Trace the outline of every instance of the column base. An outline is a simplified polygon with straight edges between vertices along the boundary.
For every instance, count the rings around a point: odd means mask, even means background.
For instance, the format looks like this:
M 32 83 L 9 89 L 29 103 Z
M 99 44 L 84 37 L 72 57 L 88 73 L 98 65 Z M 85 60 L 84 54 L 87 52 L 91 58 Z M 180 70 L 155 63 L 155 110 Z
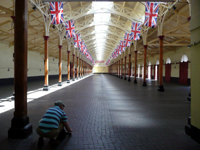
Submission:
M 78 77 L 75 79 L 78 80 L 80 78 Z
M 23 118 L 13 118 L 11 122 L 11 127 L 8 131 L 8 138 L 17 139 L 24 139 L 28 137 L 28 136 L 32 134 L 32 126 L 33 125 L 29 124 L 29 117 L 27 116 Z
M 191 102 L 191 93 L 189 93 L 187 99 L 188 102 Z
M 160 87 L 159 85 L 157 90 L 161 92 L 164 92 L 164 86 L 161 85 Z
M 58 82 L 58 86 L 62 86 L 62 82 Z
M 72 81 L 75 81 L 75 78 L 73 78 Z
M 146 82 L 143 82 L 142 86 L 147 86 Z
M 44 85 L 43 90 L 44 91 L 49 91 L 49 86 L 48 85 Z
M 67 80 L 67 83 L 70 83 L 70 80 Z
M 120 74 L 118 77 L 119 78 L 121 78 Z
M 121 76 L 121 79 L 123 79 L 123 76 Z
M 129 76 L 128 81 L 129 82 L 131 82 L 131 78 Z
M 133 83 L 137 84 L 137 80 L 135 79 Z
M 200 144 L 200 129 L 196 128 L 195 126 L 191 125 L 191 117 L 189 117 L 188 120 L 188 125 L 185 126 L 185 133 L 189 136 L 191 136 L 191 138 Z
M 127 80 L 126 76 L 125 75 L 124 80 Z

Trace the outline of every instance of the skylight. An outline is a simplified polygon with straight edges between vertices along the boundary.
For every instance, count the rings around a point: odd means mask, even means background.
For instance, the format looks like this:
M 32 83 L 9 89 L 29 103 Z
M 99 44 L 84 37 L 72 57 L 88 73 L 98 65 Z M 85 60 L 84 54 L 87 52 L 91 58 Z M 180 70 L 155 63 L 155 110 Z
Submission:
M 101 25 L 96 25 L 95 28 L 96 45 L 97 47 L 95 48 L 96 54 L 97 61 L 102 59 L 105 52 L 104 53 L 106 40 L 108 29 L 108 25 L 102 25 L 105 24 L 107 22 L 109 22 L 111 15 L 111 13 L 106 13 L 108 12 L 107 10 L 111 8 L 113 6 L 113 2 L 93 2 L 92 4 L 95 11 L 99 12 L 101 13 L 98 13 L 94 14 L 94 23 L 97 24 L 103 24 Z

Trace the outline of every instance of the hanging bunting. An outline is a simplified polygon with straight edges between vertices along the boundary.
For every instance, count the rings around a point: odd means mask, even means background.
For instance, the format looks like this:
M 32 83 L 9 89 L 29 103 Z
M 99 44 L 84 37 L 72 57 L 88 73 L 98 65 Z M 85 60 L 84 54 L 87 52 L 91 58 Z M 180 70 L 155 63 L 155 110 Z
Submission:
M 140 39 L 141 25 L 143 24 L 139 23 L 132 22 L 131 31 L 131 32 L 130 36 L 132 40 L 139 40 Z
M 75 36 L 75 32 L 74 21 L 72 20 L 65 22 L 66 30 L 66 34 L 68 38 L 71 38 Z
M 63 2 L 50 2 L 50 6 L 51 20 L 51 24 L 57 24 L 64 23 L 63 10 Z
M 124 40 L 121 40 L 120 43 L 119 47 L 120 47 L 121 52 L 124 52 L 126 47 L 125 48 L 125 44 Z
M 157 23 L 157 19 L 159 7 L 159 2 L 146 2 L 145 5 L 145 20 L 144 25 L 150 27 L 156 27 Z
M 75 34 L 74 39 L 74 47 L 79 48 L 80 48 L 80 47 L 81 43 L 80 45 L 81 39 L 80 34 Z
M 125 46 L 125 47 L 129 47 L 131 43 L 131 37 L 129 33 L 125 33 L 124 40 L 125 44 L 124 42 Z

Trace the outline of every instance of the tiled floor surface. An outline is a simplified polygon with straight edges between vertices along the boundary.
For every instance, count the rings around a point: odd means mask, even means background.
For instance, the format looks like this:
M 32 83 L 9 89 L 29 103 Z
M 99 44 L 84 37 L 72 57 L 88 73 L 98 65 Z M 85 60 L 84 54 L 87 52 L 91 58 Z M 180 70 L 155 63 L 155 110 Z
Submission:
M 165 92 L 157 92 L 157 81 L 151 81 L 147 80 L 147 87 L 142 87 L 142 80 L 138 78 L 138 84 L 131 83 L 113 76 L 100 74 L 102 75 L 94 75 L 72 85 L 40 98 L 28 103 L 28 115 L 33 128 L 33 134 L 26 139 L 16 140 L 7 138 L 7 132 L 11 125 L 11 120 L 13 116 L 13 110 L 0 114 L 0 149 L 7 150 L 15 150 L 30 149 L 35 150 L 39 149 L 78 150 L 88 150 L 92 149 L 107 150 L 191 150 L 200 150 L 200 145 L 194 141 L 184 133 L 184 127 L 187 123 L 187 119 L 190 114 L 190 104 L 186 101 L 189 90 L 189 87 L 170 83 L 165 83 Z M 67 115 L 69 124 L 73 131 L 71 138 L 66 138 L 59 146 L 52 148 L 46 139 L 43 147 L 39 148 L 37 146 L 38 135 L 35 132 L 38 122 L 48 108 L 53 106 L 53 103 L 57 100 L 62 100 L 66 104 L 65 111 Z

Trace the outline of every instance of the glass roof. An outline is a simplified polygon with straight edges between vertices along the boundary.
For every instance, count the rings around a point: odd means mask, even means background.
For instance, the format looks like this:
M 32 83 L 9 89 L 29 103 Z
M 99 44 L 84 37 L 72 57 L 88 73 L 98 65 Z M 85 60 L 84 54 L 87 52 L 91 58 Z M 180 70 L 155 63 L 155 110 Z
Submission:
M 95 35 L 96 41 L 95 39 L 96 46 L 95 50 L 96 52 L 96 56 L 97 60 L 101 60 L 103 57 L 106 46 L 105 46 L 107 34 L 108 29 L 108 25 L 97 25 L 99 26 L 95 26 Z M 94 2 L 92 3 L 94 10 L 100 10 L 100 13 L 98 13 L 94 14 L 94 23 L 96 24 L 100 23 L 107 22 L 109 21 L 111 17 L 111 13 L 107 13 L 107 11 L 106 10 L 112 7 L 113 7 L 113 2 Z

